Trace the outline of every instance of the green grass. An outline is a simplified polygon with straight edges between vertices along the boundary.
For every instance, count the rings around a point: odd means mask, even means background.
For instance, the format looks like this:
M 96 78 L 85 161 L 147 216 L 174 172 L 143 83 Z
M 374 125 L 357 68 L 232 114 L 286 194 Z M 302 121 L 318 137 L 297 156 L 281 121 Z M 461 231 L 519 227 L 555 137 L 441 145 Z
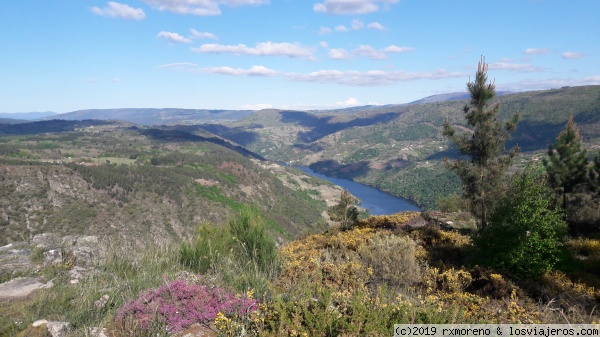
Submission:
M 11 336 L 20 329 L 13 322 L 20 322 L 18 326 L 22 329 L 38 319 L 44 319 L 55 321 L 69 321 L 74 328 L 68 336 L 85 336 L 86 327 L 99 326 L 109 327 L 117 309 L 127 301 L 137 296 L 143 290 L 156 287 L 164 281 L 164 277 L 172 279 L 177 271 L 181 270 L 177 257 L 178 251 L 168 246 L 156 246 L 142 250 L 126 252 L 121 250 L 119 244 L 107 250 L 113 252 L 100 261 L 96 267 L 99 271 L 90 275 L 75 286 L 69 284 L 68 269 L 64 268 L 49 267 L 41 270 L 40 274 L 48 280 L 52 279 L 55 286 L 49 289 L 40 291 L 30 298 L 21 301 L 7 302 L 0 302 L 0 336 Z M 98 309 L 93 302 L 99 299 L 104 295 L 109 295 L 109 300 L 106 306 Z

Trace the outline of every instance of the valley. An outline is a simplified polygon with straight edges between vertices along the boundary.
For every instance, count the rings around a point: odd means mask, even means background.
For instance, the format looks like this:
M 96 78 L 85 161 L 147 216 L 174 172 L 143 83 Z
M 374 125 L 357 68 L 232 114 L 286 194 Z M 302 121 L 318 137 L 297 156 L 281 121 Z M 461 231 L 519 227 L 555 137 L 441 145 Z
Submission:
M 256 205 L 270 221 L 270 230 L 284 242 L 306 232 L 323 230 L 326 220 L 321 216 L 327 205 L 319 190 L 331 201 L 341 192 L 322 181 L 277 165 L 270 165 L 260 156 L 199 129 L 193 132 L 155 128 L 140 128 L 124 122 L 88 121 L 54 121 L 20 124 L 20 128 L 5 129 L 0 141 L 1 203 L 0 245 L 26 240 L 36 234 L 49 231 L 60 235 L 73 234 L 98 235 L 120 237 L 132 244 L 141 244 L 146 241 L 171 242 L 190 237 L 201 223 L 222 223 L 244 205 Z
M 360 107 L 325 111 L 290 111 L 270 109 L 239 114 L 213 110 L 211 119 L 183 120 L 181 109 L 141 109 L 89 110 L 49 120 L 12 120 L 0 126 L 0 336 L 40 335 L 77 336 L 235 336 L 245 333 L 252 336 L 317 335 L 326 330 L 351 336 L 385 336 L 392 324 L 421 322 L 462 323 L 598 323 L 600 245 L 597 236 L 597 197 L 583 193 L 573 196 L 571 224 L 582 223 L 561 239 L 561 257 L 551 269 L 531 279 L 486 265 L 472 232 L 477 223 L 455 196 L 461 193 L 461 183 L 444 165 L 444 159 L 462 159 L 459 152 L 441 133 L 445 119 L 462 131 L 469 131 L 461 113 L 466 101 L 452 94 L 444 99 L 428 98 L 414 104 Z M 600 85 L 501 95 L 501 119 L 519 110 L 522 118 L 508 145 L 518 144 L 522 150 L 509 172 L 518 175 L 530 164 L 541 161 L 571 115 L 576 120 L 590 159 L 600 150 Z M 342 201 L 342 188 L 305 172 L 314 171 L 343 186 L 349 179 L 415 201 L 406 203 L 411 212 L 382 211 L 371 217 L 363 214 L 348 225 L 333 220 L 336 208 Z M 243 314 L 227 306 L 234 302 L 245 310 Z
M 343 110 L 306 112 L 274 110 L 262 110 L 240 120 L 223 124 L 201 124 L 200 127 L 240 144 L 270 160 L 283 161 L 298 165 L 310 166 L 315 171 L 329 175 L 354 180 L 415 201 L 426 209 L 436 208 L 439 197 L 460 193 L 460 184 L 443 166 L 443 158 L 456 158 L 458 153 L 441 134 L 445 119 L 458 128 L 466 129 L 462 112 L 466 100 L 442 101 L 427 103 L 358 108 Z M 561 130 L 571 114 L 580 127 L 586 147 L 593 151 L 600 149 L 600 86 L 585 86 L 519 93 L 506 93 L 496 98 L 500 103 L 500 119 L 518 111 L 522 119 L 507 146 L 518 144 L 523 152 L 520 158 L 521 165 L 543 154 Z

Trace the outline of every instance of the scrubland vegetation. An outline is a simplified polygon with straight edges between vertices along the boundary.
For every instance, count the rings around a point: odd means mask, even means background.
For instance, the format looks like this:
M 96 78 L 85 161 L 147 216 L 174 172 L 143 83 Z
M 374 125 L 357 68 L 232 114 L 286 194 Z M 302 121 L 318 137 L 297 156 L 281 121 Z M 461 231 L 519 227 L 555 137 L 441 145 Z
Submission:
M 103 235 L 107 240 L 103 254 L 80 282 L 69 282 L 74 261 L 41 265 L 45 251 L 39 247 L 30 255 L 37 268 L 1 278 L 36 275 L 55 284 L 21 300 L 0 303 L 0 336 L 32 336 L 31 322 L 41 318 L 71 323 L 70 336 L 86 336 L 90 327 L 105 327 L 109 336 L 181 336 L 195 326 L 218 336 L 388 336 L 396 323 L 600 323 L 600 154 L 585 144 L 583 135 L 594 135 L 597 116 L 590 112 L 597 105 L 580 103 L 586 110 L 578 115 L 587 119 L 582 131 L 573 118 L 556 130 L 555 121 L 543 125 L 557 131 L 545 155 L 531 152 L 523 157 L 511 141 L 528 137 L 512 134 L 520 115 L 505 122 L 512 114 L 492 103 L 495 91 L 484 75 L 487 69 L 483 59 L 474 82 L 468 84 L 472 98 L 464 110 L 467 122 L 439 115 L 417 128 L 399 128 L 392 134 L 383 123 L 375 126 L 399 147 L 434 130 L 442 131 L 429 146 L 402 147 L 400 157 L 388 157 L 394 147 L 360 147 L 318 167 L 386 184 L 394 175 L 371 174 L 411 168 L 399 181 L 424 196 L 432 189 L 409 177 L 429 178 L 442 192 L 422 198 L 440 210 L 360 218 L 354 198 L 343 190 L 337 204 L 327 207 L 315 187 L 322 182 L 282 167 L 272 170 L 255 154 L 194 127 L 146 129 L 108 123 L 51 122 L 54 133 L 45 134 L 37 123 L 30 134 L 22 127 L 0 139 L 1 231 L 3 243 L 27 240 L 33 234 L 49 231 Z M 297 146 L 295 154 L 323 150 L 334 142 L 342 142 L 338 150 L 353 146 L 346 129 L 361 134 L 371 122 L 388 122 L 404 114 L 385 113 L 381 116 L 310 116 L 289 111 L 283 118 L 302 126 L 293 129 L 307 147 Z M 278 144 L 265 153 L 289 156 L 284 144 Z M 442 162 L 439 144 L 453 157 Z M 327 214 L 332 225 L 326 227 L 322 214 Z M 514 100 L 508 106 L 530 107 Z M 522 110 L 528 124 L 535 119 Z M 393 160 L 370 160 L 383 155 Z M 237 130 L 223 131 L 241 137 Z M 410 162 L 416 157 L 429 160 Z M 280 133 L 277 141 L 287 141 Z
M 238 336 L 243 330 L 247 335 L 266 336 L 385 336 L 396 323 L 597 323 L 600 319 L 596 306 L 600 299 L 598 265 L 600 261 L 600 241 L 592 238 L 574 238 L 564 241 L 563 254 L 554 269 L 534 278 L 522 278 L 519 273 L 502 272 L 480 263 L 478 249 L 470 235 L 440 229 L 436 224 L 428 223 L 418 212 L 371 217 L 346 230 L 335 228 L 291 242 L 277 249 L 273 241 L 266 233 L 264 219 L 252 208 L 244 208 L 223 227 L 207 224 L 200 227 L 196 237 L 190 241 L 133 251 L 113 250 L 97 264 L 98 271 L 77 285 L 67 285 L 66 273 L 69 266 L 54 266 L 42 269 L 38 273 L 55 280 L 56 287 L 38 293 L 27 300 L 0 304 L 1 334 L 14 336 L 34 320 L 40 318 L 72 322 L 72 336 L 84 335 L 86 327 L 103 326 L 108 328 L 111 336 L 171 335 L 198 323 L 211 329 L 221 336 Z M 104 295 L 110 297 L 105 306 L 98 307 L 93 303 Z

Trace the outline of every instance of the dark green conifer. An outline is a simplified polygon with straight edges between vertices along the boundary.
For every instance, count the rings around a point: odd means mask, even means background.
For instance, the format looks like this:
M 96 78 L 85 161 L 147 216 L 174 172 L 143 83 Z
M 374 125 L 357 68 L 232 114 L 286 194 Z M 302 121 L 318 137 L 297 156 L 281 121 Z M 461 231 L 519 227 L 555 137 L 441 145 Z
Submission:
M 339 222 L 342 229 L 349 229 L 353 227 L 358 221 L 358 217 L 359 213 L 355 205 L 356 205 L 357 201 L 348 191 L 344 189 L 341 194 L 340 201 L 337 205 L 331 206 L 328 210 L 328 214 L 332 220 Z
M 446 166 L 457 174 L 462 182 L 465 197 L 470 200 L 472 213 L 480 218 L 480 228 L 485 228 L 487 224 L 487 218 L 494 201 L 498 199 L 497 193 L 504 176 L 514 157 L 518 152 L 518 146 L 506 152 L 505 143 L 510 137 L 510 132 L 514 130 L 519 118 L 519 114 L 515 113 L 511 120 L 502 124 L 497 116 L 500 106 L 498 102 L 493 103 L 492 100 L 495 96 L 495 84 L 488 81 L 487 74 L 488 66 L 482 56 L 474 81 L 466 84 L 471 96 L 470 103 L 464 107 L 465 118 L 472 132 L 464 132 L 459 135 L 446 119 L 444 127 L 444 135 L 450 138 L 462 153 L 470 156 L 470 160 L 457 160 L 453 162 L 446 161 Z
M 562 198 L 563 208 L 567 211 L 567 195 L 573 192 L 576 186 L 586 182 L 586 167 L 588 163 L 586 150 L 582 148 L 580 131 L 571 115 L 564 129 L 558 136 L 554 145 L 549 145 L 548 152 L 548 157 L 544 158 L 543 162 L 547 172 L 550 185 L 561 194 Z
M 600 153 L 598 153 L 594 158 L 593 163 L 590 167 L 589 171 L 588 182 L 589 190 L 596 193 L 596 196 L 600 196 Z

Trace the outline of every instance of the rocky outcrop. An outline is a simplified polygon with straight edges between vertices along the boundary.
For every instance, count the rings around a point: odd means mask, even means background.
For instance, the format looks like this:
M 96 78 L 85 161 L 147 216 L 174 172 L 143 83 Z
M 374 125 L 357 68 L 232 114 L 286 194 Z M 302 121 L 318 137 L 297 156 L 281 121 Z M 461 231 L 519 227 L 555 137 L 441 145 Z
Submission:
M 97 236 L 78 236 L 72 235 L 61 237 L 51 233 L 44 233 L 33 236 L 30 243 L 22 242 L 9 244 L 0 248 L 0 274 L 9 274 L 14 275 L 33 274 L 38 269 L 44 267 L 60 267 L 69 268 L 70 284 L 77 284 L 90 274 L 95 272 L 94 267 L 104 248 Z M 47 288 L 52 286 L 51 282 L 47 282 L 37 277 L 18 277 L 0 285 L 0 300 L 14 300 L 27 297 L 37 290 Z
M 7 282 L 0 284 L 0 301 L 14 300 L 19 299 L 25 298 L 29 296 L 36 291 L 41 289 L 45 289 L 49 288 L 53 286 L 53 282 L 49 281 L 45 283 L 39 278 L 33 277 L 18 277 Z
M 21 273 L 34 268 L 35 266 L 31 259 L 32 250 L 31 246 L 23 242 L 16 242 L 18 243 L 13 243 L 0 247 L 0 274 L 9 273 Z

